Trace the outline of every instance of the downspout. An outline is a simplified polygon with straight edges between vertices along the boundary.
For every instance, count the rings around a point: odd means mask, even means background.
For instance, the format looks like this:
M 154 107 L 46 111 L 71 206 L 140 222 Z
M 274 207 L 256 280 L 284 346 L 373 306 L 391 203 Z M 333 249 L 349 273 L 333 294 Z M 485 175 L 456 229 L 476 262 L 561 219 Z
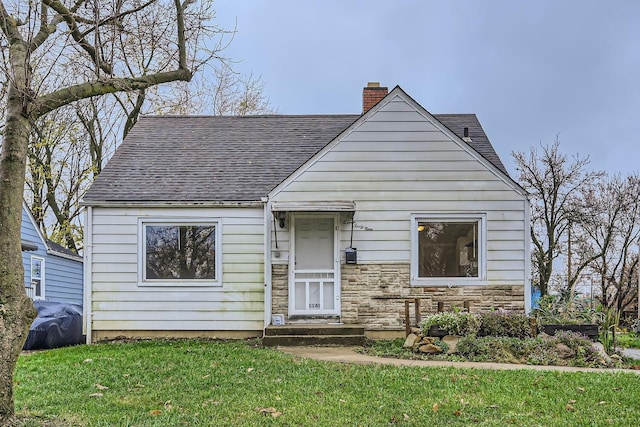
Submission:
M 264 303 L 264 329 L 271 324 L 272 280 L 271 251 L 272 240 L 271 237 L 271 227 L 272 221 L 270 220 L 271 208 L 271 202 L 268 201 L 268 198 L 263 198 L 264 206 L 264 277 L 265 282 Z
M 93 212 L 91 206 L 87 206 L 85 213 L 84 251 L 83 274 L 83 302 L 84 324 L 83 329 L 86 336 L 86 344 L 92 344 L 92 268 L 92 253 L 93 247 L 92 240 L 92 220 Z
M 525 246 L 524 250 L 525 254 L 524 287 L 524 295 L 525 313 L 528 314 L 531 312 L 532 300 L 531 251 L 531 236 L 530 231 L 531 225 L 530 210 L 531 208 L 529 199 L 525 197 L 524 207 L 525 214 L 524 238 Z

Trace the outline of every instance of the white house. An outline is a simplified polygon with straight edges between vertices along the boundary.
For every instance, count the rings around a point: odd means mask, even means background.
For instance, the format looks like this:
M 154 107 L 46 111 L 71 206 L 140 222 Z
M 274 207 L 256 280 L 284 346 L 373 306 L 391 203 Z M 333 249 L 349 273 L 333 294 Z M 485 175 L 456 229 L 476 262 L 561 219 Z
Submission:
M 509 176 L 474 114 L 432 115 L 397 86 L 391 92 L 372 83 L 363 90 L 363 115 L 279 115 L 228 117 L 166 116 L 141 118 L 86 195 L 85 298 L 89 342 L 119 336 L 261 336 L 275 314 L 287 323 L 320 323 L 329 321 L 363 325 L 370 336 L 403 330 L 404 300 L 419 297 L 424 314 L 464 304 L 473 312 L 494 308 L 521 311 L 530 306 L 529 205 L 525 192 Z

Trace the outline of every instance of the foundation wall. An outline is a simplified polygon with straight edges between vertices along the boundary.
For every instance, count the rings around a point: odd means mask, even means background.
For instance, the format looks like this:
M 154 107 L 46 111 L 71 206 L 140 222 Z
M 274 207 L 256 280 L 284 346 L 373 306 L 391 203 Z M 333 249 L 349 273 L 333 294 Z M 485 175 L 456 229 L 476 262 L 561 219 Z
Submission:
M 341 321 L 348 324 L 362 324 L 370 331 L 390 331 L 403 329 L 405 316 L 405 299 L 420 298 L 420 315 L 424 316 L 437 312 L 438 303 L 442 303 L 443 310 L 447 311 L 457 307 L 463 307 L 467 301 L 471 312 L 479 312 L 495 309 L 501 309 L 518 312 L 524 312 L 524 284 L 502 285 L 482 285 L 445 287 L 427 286 L 410 286 L 410 264 L 373 264 L 345 265 L 341 269 Z M 284 314 L 288 322 L 288 266 L 279 264 L 272 267 L 272 313 Z M 413 304 L 411 310 L 411 323 L 415 322 Z

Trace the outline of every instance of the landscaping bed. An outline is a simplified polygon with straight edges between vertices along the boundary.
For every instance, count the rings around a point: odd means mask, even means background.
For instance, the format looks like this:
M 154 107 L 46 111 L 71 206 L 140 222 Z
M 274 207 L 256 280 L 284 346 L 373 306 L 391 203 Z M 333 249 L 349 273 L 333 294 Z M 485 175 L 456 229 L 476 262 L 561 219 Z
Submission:
M 367 354 L 376 356 L 415 359 L 484 362 L 603 368 L 623 368 L 640 369 L 640 361 L 624 357 L 613 349 L 610 334 L 600 334 L 609 346 L 591 339 L 587 336 L 571 329 L 577 329 L 576 324 L 566 329 L 558 327 L 548 331 L 554 334 L 546 334 L 534 318 L 522 314 L 495 312 L 477 314 L 460 311 L 439 313 L 429 316 L 405 339 L 371 342 L 361 351 Z M 590 336 L 595 339 L 598 334 L 594 335 L 592 326 Z

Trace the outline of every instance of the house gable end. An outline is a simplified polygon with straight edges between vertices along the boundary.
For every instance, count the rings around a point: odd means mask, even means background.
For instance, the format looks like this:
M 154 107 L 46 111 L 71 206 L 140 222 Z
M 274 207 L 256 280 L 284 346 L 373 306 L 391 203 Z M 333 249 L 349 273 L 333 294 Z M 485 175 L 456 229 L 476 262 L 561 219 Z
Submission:
M 36 243 L 40 249 L 47 249 L 46 240 L 43 235 L 39 228 L 36 224 L 35 218 L 34 218 L 25 202 L 23 202 L 22 209 L 22 213 L 21 238 L 27 242 Z
M 271 191 L 269 195 L 270 200 L 274 198 L 307 171 L 312 171 L 315 165 L 337 150 L 351 151 L 354 158 L 360 153 L 360 158 L 365 157 L 378 162 L 378 166 L 384 168 L 385 155 L 384 151 L 394 152 L 402 142 L 413 145 L 412 149 L 421 151 L 425 149 L 424 144 L 438 144 L 442 147 L 435 149 L 441 151 L 454 149 L 466 153 L 466 161 L 478 163 L 497 178 L 525 198 L 527 193 L 502 170 L 503 166 L 496 154 L 497 166 L 464 141 L 438 119 L 438 115 L 432 115 L 409 96 L 397 85 L 387 96 L 374 107 L 364 114 Z M 475 123 L 485 136 L 474 114 L 460 120 L 457 115 L 441 115 L 450 123 Z M 345 162 L 333 172 L 340 173 L 342 167 L 349 172 L 349 163 Z M 407 161 L 414 160 L 418 162 L 419 158 L 412 158 L 413 154 L 409 150 L 405 155 Z M 443 148 L 447 144 L 455 144 L 455 148 Z M 460 161 L 464 161 L 464 156 L 456 155 Z M 495 153 L 487 140 L 489 151 Z M 439 154 L 444 160 L 447 154 Z M 381 149 L 380 144 L 387 145 Z M 377 155 L 372 151 L 380 151 Z M 440 167 L 445 164 L 441 162 Z

